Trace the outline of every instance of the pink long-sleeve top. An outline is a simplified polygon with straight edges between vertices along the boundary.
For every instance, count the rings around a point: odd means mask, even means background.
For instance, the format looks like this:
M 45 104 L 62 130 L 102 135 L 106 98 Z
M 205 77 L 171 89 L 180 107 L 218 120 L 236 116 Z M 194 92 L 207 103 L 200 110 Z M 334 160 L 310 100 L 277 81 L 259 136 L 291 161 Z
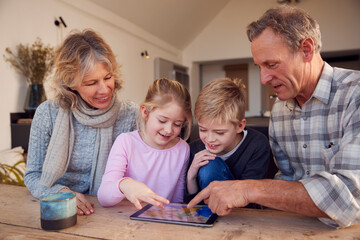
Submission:
M 189 146 L 184 140 L 180 139 L 177 144 L 170 148 L 161 150 L 150 147 L 140 137 L 138 130 L 132 132 L 124 133 L 118 136 L 113 145 L 109 155 L 106 167 L 99 190 L 97 194 L 99 202 L 103 207 L 112 206 L 122 201 L 125 197 L 123 193 L 119 190 L 119 182 L 124 178 L 129 177 L 145 184 L 154 192 L 170 200 L 170 202 L 183 202 L 187 166 L 189 158 Z

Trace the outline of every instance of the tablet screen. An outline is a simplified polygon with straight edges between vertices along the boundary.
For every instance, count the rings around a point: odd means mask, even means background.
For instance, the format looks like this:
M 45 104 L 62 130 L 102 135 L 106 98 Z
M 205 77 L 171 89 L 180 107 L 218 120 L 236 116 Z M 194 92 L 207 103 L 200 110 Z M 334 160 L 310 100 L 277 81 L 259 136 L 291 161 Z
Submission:
M 169 223 L 189 225 L 197 226 L 208 227 L 212 226 L 214 222 L 218 215 L 212 213 L 210 209 L 205 205 L 198 205 L 190 209 L 186 207 L 186 204 L 179 204 L 173 203 L 163 206 L 166 208 L 162 209 L 149 204 L 142 209 L 130 216 L 130 219 L 139 220 L 160 222 Z

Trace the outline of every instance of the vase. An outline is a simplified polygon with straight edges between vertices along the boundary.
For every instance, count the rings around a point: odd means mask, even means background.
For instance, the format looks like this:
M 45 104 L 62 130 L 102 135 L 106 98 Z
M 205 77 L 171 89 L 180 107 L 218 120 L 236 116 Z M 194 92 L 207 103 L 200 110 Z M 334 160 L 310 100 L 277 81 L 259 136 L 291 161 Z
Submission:
M 37 107 L 44 101 L 46 100 L 46 97 L 44 89 L 43 84 L 30 84 L 28 87 L 24 105 L 24 109 L 29 115 L 33 116 L 35 112 Z

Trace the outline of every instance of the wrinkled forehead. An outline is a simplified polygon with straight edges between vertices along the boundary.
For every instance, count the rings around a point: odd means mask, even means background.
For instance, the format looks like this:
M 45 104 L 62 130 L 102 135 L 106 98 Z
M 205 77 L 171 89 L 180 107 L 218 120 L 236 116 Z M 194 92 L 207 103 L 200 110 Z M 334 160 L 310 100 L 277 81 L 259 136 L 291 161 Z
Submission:
M 260 64 L 271 59 L 283 58 L 282 56 L 295 53 L 286 42 L 281 35 L 271 30 L 265 30 L 251 42 L 251 50 L 255 64 Z

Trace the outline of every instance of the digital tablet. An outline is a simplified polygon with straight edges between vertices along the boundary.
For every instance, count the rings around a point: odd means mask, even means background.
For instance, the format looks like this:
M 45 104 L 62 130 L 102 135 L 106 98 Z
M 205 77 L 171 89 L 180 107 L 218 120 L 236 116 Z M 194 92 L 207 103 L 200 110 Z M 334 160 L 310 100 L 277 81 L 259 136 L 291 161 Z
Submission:
M 149 204 L 144 207 L 130 216 L 130 219 L 135 220 L 149 221 L 156 222 L 177 224 L 204 227 L 212 227 L 217 215 L 212 213 L 210 209 L 205 205 L 196 205 L 195 207 L 188 209 L 186 204 L 171 203 L 165 206 L 164 204 L 164 209 Z

